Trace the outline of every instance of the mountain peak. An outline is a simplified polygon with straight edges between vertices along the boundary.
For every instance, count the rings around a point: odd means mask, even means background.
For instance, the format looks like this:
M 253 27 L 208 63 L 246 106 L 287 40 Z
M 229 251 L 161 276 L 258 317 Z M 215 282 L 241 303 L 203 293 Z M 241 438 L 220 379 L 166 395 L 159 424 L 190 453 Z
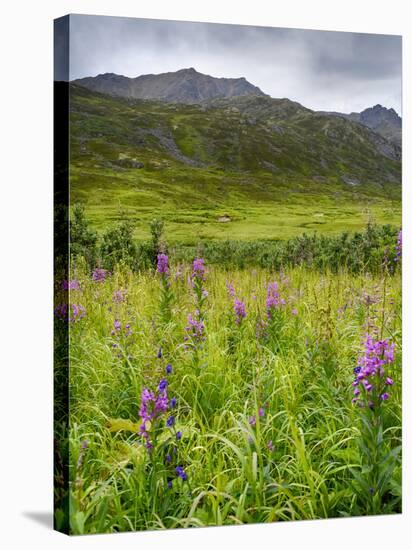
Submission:
M 191 67 L 187 68 L 183 68 L 175 72 L 178 73 L 195 73 L 200 74 L 195 68 Z
M 130 78 L 112 73 L 101 74 L 95 77 L 90 77 L 74 80 L 74 83 L 95 91 L 112 95 L 137 99 L 150 99 L 176 103 L 194 104 L 219 98 L 226 98 L 251 95 L 266 96 L 260 89 L 247 81 L 245 77 L 233 78 L 218 78 L 198 72 L 193 66 L 173 72 L 142 75 L 135 78 Z

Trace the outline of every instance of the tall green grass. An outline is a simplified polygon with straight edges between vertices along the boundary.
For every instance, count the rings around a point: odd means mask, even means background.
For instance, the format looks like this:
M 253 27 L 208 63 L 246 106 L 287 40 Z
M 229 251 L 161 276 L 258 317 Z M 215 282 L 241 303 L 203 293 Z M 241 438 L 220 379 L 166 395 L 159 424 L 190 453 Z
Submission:
M 166 323 L 160 309 L 162 287 L 160 277 L 153 272 L 134 273 L 119 265 L 105 281 L 95 282 L 79 266 L 72 276 L 81 282 L 81 290 L 70 290 L 70 301 L 85 307 L 86 317 L 70 325 L 70 531 L 75 534 L 278 521 L 364 515 L 369 511 L 355 478 L 364 469 L 359 443 L 363 435 L 359 409 L 351 404 L 353 372 L 366 332 L 376 330 L 396 344 L 396 359 L 390 374 L 395 381 L 390 398 L 383 406 L 384 444 L 388 451 L 398 446 L 401 439 L 401 276 L 318 272 L 302 266 L 277 273 L 262 269 L 228 271 L 215 266 L 210 267 L 204 285 L 208 292 L 204 308 L 206 339 L 200 348 L 195 362 L 193 351 L 185 345 L 186 317 L 196 309 L 192 287 L 188 284 L 190 265 L 171 266 L 171 320 Z M 165 363 L 171 363 L 174 372 L 169 377 L 169 393 L 177 398 L 176 429 L 182 432 L 177 454 L 189 480 L 173 479 L 172 488 L 167 488 L 168 466 L 155 466 L 138 433 L 140 396 L 144 387 L 155 388 L 164 374 Z M 276 331 L 270 331 L 267 339 L 256 337 L 256 321 L 265 318 L 266 284 L 273 281 L 279 282 L 279 292 L 286 302 L 280 313 Z M 400 512 L 401 467 L 398 459 L 378 514 Z M 227 292 L 226 281 L 233 283 L 237 297 L 245 302 L 247 316 L 238 326 L 235 322 L 232 297 Z M 118 339 L 110 334 L 115 320 L 131 325 L 132 335 Z M 161 429 L 160 445 L 167 446 L 175 439 L 168 427 Z M 113 294 L 120 289 L 128 290 L 125 303 L 113 302 Z M 162 360 L 156 357 L 160 346 L 163 352 Z M 266 410 L 264 416 L 258 416 L 261 406 Z M 256 416 L 256 425 L 249 423 L 252 416 Z

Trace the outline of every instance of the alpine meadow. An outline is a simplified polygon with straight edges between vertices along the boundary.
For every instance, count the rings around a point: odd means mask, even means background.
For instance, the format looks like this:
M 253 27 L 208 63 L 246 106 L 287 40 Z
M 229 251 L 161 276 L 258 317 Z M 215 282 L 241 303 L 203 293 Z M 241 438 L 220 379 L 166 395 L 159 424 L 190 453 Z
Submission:
M 316 56 L 328 69 L 330 94 L 341 94 L 350 106 L 351 88 L 366 94 L 374 84 L 354 85 L 355 80 L 375 69 L 375 43 L 400 37 L 245 27 L 198 23 L 199 42 L 189 23 L 68 15 L 89 37 L 82 47 L 80 30 L 72 39 L 75 45 L 70 79 L 55 79 L 55 97 L 68 96 L 68 159 L 69 205 L 55 208 L 55 224 L 68 229 L 68 266 L 56 246 L 55 313 L 55 527 L 74 535 L 390 514 L 402 512 L 402 287 L 401 175 L 402 121 L 382 90 L 382 100 L 342 113 L 332 100 L 315 109 L 314 81 L 308 75 Z M 282 96 L 281 78 L 276 84 L 279 95 L 264 87 L 270 62 L 275 75 L 277 57 L 263 54 L 277 35 L 290 55 L 291 72 L 297 58 L 295 42 L 314 55 L 292 100 Z M 255 43 L 245 58 L 244 73 L 234 76 L 227 61 L 227 77 L 220 60 L 214 77 L 200 70 L 209 58 L 199 44 L 206 43 L 212 64 L 216 44 L 235 59 L 245 51 L 242 37 L 253 29 Z M 132 76 L 122 76 L 120 61 L 142 47 L 144 35 L 153 68 L 149 75 L 137 64 Z M 113 32 L 113 52 L 100 53 L 91 36 Z M 175 70 L 163 70 L 160 60 L 174 53 Z M 348 47 L 333 57 L 334 43 L 343 34 Z M 322 75 L 316 67 L 319 89 L 327 96 Z M 173 30 L 173 41 L 161 36 L 160 28 Z M 187 64 L 198 54 L 199 69 Z M 386 79 L 369 76 L 377 86 Z M 392 53 L 391 41 L 381 46 Z

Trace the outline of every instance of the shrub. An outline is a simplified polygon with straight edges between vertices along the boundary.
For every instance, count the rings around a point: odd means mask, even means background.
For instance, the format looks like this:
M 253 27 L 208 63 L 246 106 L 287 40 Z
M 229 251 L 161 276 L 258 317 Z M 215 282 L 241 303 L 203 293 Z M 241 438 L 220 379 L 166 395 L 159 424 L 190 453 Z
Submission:
M 97 251 L 97 233 L 89 227 L 89 224 L 85 216 L 84 206 L 78 203 L 74 205 L 70 218 L 70 253 L 72 258 L 76 261 L 77 258 L 82 257 L 85 259 L 89 267 L 93 267 L 96 263 Z

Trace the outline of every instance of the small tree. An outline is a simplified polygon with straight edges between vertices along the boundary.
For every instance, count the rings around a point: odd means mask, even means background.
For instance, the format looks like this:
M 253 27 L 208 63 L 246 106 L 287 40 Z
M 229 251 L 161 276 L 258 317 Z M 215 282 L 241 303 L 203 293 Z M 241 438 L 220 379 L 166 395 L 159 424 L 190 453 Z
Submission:
M 94 267 L 96 260 L 97 246 L 96 248 L 97 239 L 97 235 L 95 231 L 91 229 L 85 215 L 84 205 L 76 203 L 73 207 L 70 217 L 70 234 L 69 238 L 70 246 L 70 253 L 73 258 L 80 257 L 84 257 L 89 267 Z
M 164 220 L 155 218 L 150 222 L 151 244 L 150 256 L 152 265 L 155 266 L 157 265 L 157 256 L 160 251 L 160 246 L 164 228 Z
M 114 227 L 109 229 L 103 234 L 102 241 L 100 248 L 100 253 L 103 266 L 107 269 L 112 270 L 116 264 L 121 261 L 131 268 L 135 268 L 137 259 L 137 250 L 136 245 L 133 239 L 133 224 L 128 220 L 123 220 Z

